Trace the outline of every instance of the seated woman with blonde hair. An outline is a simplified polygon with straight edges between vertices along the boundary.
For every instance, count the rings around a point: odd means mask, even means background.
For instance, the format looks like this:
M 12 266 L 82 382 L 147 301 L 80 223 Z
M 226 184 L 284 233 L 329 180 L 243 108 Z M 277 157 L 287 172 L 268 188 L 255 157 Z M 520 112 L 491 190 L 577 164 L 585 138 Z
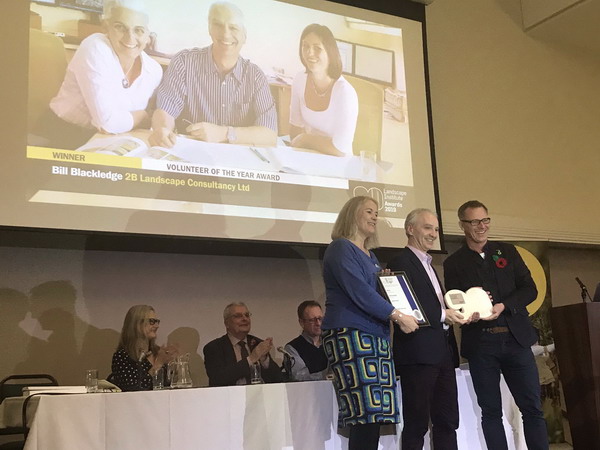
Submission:
M 160 322 L 153 308 L 148 305 L 137 305 L 130 308 L 125 317 L 117 351 L 113 354 L 112 363 L 112 381 L 123 391 L 152 390 L 152 377 L 160 368 L 164 368 L 166 374 L 166 365 L 178 355 L 178 348 L 172 345 L 159 347 L 155 342 Z
M 105 0 L 103 25 L 105 32 L 92 34 L 83 40 L 70 62 L 63 82 L 57 95 L 50 101 L 49 108 L 38 121 L 33 130 L 33 134 L 45 140 L 44 145 L 64 149 L 75 149 L 84 144 L 97 132 L 112 134 L 127 132 L 135 128 L 148 127 L 150 123 L 148 110 L 151 99 L 162 78 L 162 67 L 143 51 L 151 40 L 148 16 L 144 10 L 143 0 Z

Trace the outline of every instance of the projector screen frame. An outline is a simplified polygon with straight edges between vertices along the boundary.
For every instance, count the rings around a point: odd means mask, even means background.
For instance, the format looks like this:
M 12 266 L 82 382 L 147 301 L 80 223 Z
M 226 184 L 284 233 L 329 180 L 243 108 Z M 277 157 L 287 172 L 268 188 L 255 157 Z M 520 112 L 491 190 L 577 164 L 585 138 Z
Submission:
M 74 242 L 84 236 L 86 241 L 94 240 L 101 243 L 93 247 L 105 250 L 129 249 L 130 245 L 124 242 L 143 242 L 146 249 L 141 251 L 166 251 L 182 247 L 181 242 L 196 243 L 204 241 L 204 245 L 196 245 L 203 253 L 216 245 L 225 248 L 240 246 L 246 250 L 256 248 L 255 255 L 262 255 L 261 247 L 270 249 L 274 246 L 293 247 L 308 247 L 325 248 L 326 244 L 280 242 L 242 239 L 163 235 L 138 233 L 93 231 L 46 228 L 17 227 L 6 225 L 0 225 L 0 245 L 12 246 L 11 240 L 20 234 L 35 247 L 44 247 L 44 235 L 50 240 L 56 234 L 76 237 L 74 240 L 63 239 L 64 245 L 79 247 Z M 347 0 L 334 2 L 416 20 L 422 24 L 426 98 L 429 123 L 429 137 L 434 190 L 435 208 L 439 215 L 440 206 L 435 158 L 429 84 L 425 15 L 425 6 L 406 0 L 393 3 L 376 0 L 372 2 L 364 0 Z M 3 39 L 2 47 L 8 63 L 12 69 L 0 75 L 0 80 L 4 86 L 15 77 L 25 81 L 27 74 L 27 67 L 19 61 L 22 52 L 27 53 L 27 26 L 22 25 L 28 21 L 29 3 L 21 0 L 8 0 L 7 4 L 9 11 L 0 22 L 3 26 L 3 33 L 9 33 L 13 39 Z M 2 88 L 1 99 L 14 106 L 10 111 L 5 110 L 0 113 L 3 120 L 3 127 L 7 124 L 14 133 L 3 133 L 6 137 L 6 148 L 25 148 L 26 101 L 18 95 L 17 89 L 10 91 Z M 445 252 L 441 219 L 440 221 L 440 252 Z M 19 247 L 25 243 L 17 238 Z M 170 241 L 174 245 L 166 245 Z

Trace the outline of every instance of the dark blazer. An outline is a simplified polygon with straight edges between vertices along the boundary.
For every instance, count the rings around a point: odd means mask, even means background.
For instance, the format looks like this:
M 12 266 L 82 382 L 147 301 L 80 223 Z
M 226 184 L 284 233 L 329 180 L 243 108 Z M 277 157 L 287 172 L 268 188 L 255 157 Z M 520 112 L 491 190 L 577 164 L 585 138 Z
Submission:
M 449 349 L 452 353 L 454 364 L 456 368 L 459 362 L 456 342 L 452 326 L 445 333 L 441 319 L 441 306 L 433 285 L 427 273 L 420 260 L 411 249 L 405 248 L 388 263 L 387 267 L 393 271 L 402 271 L 406 273 L 410 283 L 431 325 L 427 327 L 422 327 L 414 333 L 406 334 L 401 331 L 399 326 L 394 323 L 393 352 L 395 365 L 422 364 L 436 365 L 442 363 Z
M 205 345 L 203 349 L 205 366 L 209 380 L 209 386 L 228 386 L 235 385 L 238 379 L 246 377 L 249 381 L 250 374 L 250 370 L 247 358 L 237 362 L 233 347 L 229 338 L 226 334 Z M 268 356 L 269 364 L 268 368 L 261 367 L 261 374 L 263 379 L 266 383 L 277 382 L 281 381 L 281 368 Z M 250 353 L 254 347 L 263 340 L 251 335 L 247 335 L 247 339 Z
M 484 248 L 485 259 L 465 245 L 446 259 L 444 263 L 445 285 L 448 290 L 455 289 L 466 291 L 472 287 L 481 287 L 491 293 L 494 303 L 504 303 L 505 309 L 500 317 L 505 320 L 512 334 L 521 346 L 528 347 L 535 343 L 537 339 L 537 335 L 530 321 L 526 306 L 535 300 L 538 292 L 529 270 L 514 246 L 506 243 L 488 241 Z M 482 328 L 491 326 L 490 322 L 480 321 L 462 326 L 461 354 L 467 358 L 477 350 Z M 494 258 L 504 260 L 497 262 Z

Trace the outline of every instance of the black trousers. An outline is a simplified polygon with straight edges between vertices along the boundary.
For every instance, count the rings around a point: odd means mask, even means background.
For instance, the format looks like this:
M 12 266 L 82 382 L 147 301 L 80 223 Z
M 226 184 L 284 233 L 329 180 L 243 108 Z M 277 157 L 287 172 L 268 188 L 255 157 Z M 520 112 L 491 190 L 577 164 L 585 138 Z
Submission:
M 534 357 L 529 347 L 524 348 L 515 340 L 511 333 L 503 333 L 495 334 L 483 333 L 480 339 L 478 350 L 468 358 L 470 371 L 478 403 L 482 410 L 482 426 L 488 450 L 506 450 L 508 446 L 505 432 L 502 421 L 502 404 L 500 388 L 500 375 L 502 374 L 522 415 L 526 443 L 529 450 L 547 450 L 549 446 L 546 424 L 541 406 L 541 391 L 538 372 Z
M 400 377 L 402 395 L 403 427 L 401 439 L 402 445 L 402 450 L 422 450 L 424 443 L 424 437 L 428 430 L 430 421 L 432 425 L 432 433 L 433 449 L 438 450 L 457 450 L 456 430 L 459 425 L 459 413 L 457 395 L 456 375 L 450 349 L 448 347 L 448 354 L 440 365 L 429 365 L 421 364 L 397 366 Z

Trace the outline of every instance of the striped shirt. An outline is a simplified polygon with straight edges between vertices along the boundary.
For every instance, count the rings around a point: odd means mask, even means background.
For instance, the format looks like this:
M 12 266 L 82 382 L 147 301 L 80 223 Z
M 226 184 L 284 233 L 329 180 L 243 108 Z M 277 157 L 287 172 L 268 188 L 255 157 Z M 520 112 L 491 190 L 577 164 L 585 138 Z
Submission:
M 245 127 L 252 126 L 265 126 L 277 132 L 277 118 L 275 106 L 266 77 L 259 67 L 248 60 L 239 57 L 235 67 L 226 76 L 221 76 L 213 60 L 210 46 L 201 49 L 197 48 L 184 50 L 176 54 L 172 59 L 157 91 L 157 107 L 177 119 L 180 128 L 187 127 L 179 120 L 186 119 L 193 123 L 207 122 L 223 126 Z

